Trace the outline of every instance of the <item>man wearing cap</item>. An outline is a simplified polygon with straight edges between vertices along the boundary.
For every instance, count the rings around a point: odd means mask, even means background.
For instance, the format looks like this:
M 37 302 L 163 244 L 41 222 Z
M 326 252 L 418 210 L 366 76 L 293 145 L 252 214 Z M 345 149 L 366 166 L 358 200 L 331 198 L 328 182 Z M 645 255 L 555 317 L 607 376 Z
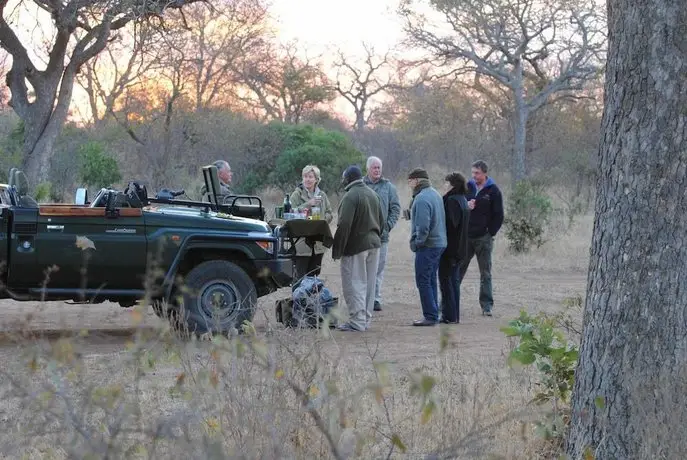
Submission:
M 423 319 L 415 321 L 412 325 L 419 326 L 433 326 L 439 322 L 439 300 L 437 280 L 440 259 L 447 245 L 445 214 L 443 199 L 439 192 L 431 186 L 427 171 L 421 168 L 415 168 L 408 176 L 408 184 L 412 191 L 412 201 L 410 210 L 411 226 L 410 248 L 415 254 L 415 277 L 422 307 Z
M 369 328 L 375 301 L 375 285 L 384 219 L 379 198 L 373 190 L 364 184 L 360 167 L 354 165 L 348 167 L 344 172 L 342 178 L 345 193 L 340 202 L 338 210 L 338 220 L 332 248 L 332 256 L 335 261 L 341 259 L 340 267 L 342 282 L 343 296 L 349 310 L 349 320 L 338 327 L 339 330 L 350 331 L 364 331 Z

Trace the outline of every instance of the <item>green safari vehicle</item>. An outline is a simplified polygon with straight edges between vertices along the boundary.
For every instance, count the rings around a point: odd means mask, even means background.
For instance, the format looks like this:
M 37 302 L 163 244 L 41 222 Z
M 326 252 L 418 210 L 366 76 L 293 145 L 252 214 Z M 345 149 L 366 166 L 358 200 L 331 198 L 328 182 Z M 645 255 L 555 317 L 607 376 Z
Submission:
M 253 318 L 258 298 L 292 284 L 293 262 L 289 253 L 281 250 L 281 228 L 268 225 L 264 220 L 264 209 L 259 197 L 239 195 L 218 203 L 219 182 L 216 167 L 211 165 L 202 168 L 207 190 L 211 190 L 209 202 L 178 199 L 183 193 L 162 189 L 154 198 L 148 197 L 146 187 L 132 181 L 125 190 L 103 189 L 89 203 L 86 189 L 78 189 L 74 204 L 39 204 L 27 194 L 28 182 L 24 172 L 13 168 L 7 184 L 0 185 L 0 297 L 17 301 L 58 300 L 85 303 L 115 302 L 129 308 L 142 299 L 151 304 L 158 316 L 173 318 L 176 325 L 194 333 L 226 333 Z

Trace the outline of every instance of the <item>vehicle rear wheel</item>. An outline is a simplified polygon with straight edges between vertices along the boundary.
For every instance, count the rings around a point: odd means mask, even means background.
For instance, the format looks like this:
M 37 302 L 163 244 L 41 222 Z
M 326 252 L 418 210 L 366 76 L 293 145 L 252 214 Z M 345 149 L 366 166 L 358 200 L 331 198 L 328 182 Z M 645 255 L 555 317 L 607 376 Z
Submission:
M 200 334 L 211 333 L 218 333 L 225 334 L 235 328 L 239 329 L 244 321 L 252 321 L 257 303 L 257 293 L 252 281 L 246 272 L 239 266 L 231 262 L 223 260 L 210 260 L 202 263 L 193 268 L 186 276 L 184 286 L 180 288 L 181 303 L 178 307 L 174 320 L 190 333 Z

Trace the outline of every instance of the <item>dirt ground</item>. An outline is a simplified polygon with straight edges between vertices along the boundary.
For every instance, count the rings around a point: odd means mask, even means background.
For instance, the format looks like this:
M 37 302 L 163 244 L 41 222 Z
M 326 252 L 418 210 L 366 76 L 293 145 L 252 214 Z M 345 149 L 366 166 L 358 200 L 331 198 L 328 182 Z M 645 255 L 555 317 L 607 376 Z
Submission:
M 508 341 L 498 329 L 524 308 L 533 313 L 558 309 L 565 298 L 577 295 L 584 296 L 592 216 L 587 216 L 579 221 L 569 233 L 554 239 L 529 255 L 515 256 L 508 253 L 505 237 L 501 234 L 496 239 L 493 259 L 494 317 L 482 317 L 478 301 L 479 277 L 476 260 L 472 262 L 461 289 L 461 324 L 452 327 L 452 339 L 465 358 L 502 357 Z M 407 245 L 408 222 L 401 220 L 392 234 L 383 288 L 384 308 L 382 312 L 376 312 L 371 330 L 365 333 L 333 332 L 338 344 L 354 354 L 365 344 L 377 342 L 381 359 L 387 359 L 405 366 L 414 366 L 422 363 L 423 358 L 436 353 L 439 341 L 439 328 L 413 327 L 411 323 L 422 315 L 413 274 L 413 257 Z M 91 340 L 81 353 L 104 357 L 122 352 L 127 335 L 138 319 L 131 309 L 124 309 L 115 304 L 104 304 L 87 306 L 53 302 L 42 304 L 2 300 L 0 304 L 0 330 L 11 331 L 20 328 L 44 331 L 88 329 L 92 331 L 101 331 L 100 338 Z M 255 321 L 257 328 L 277 327 L 274 310 L 274 300 L 289 296 L 289 290 L 285 289 L 260 299 Z M 321 277 L 334 294 L 341 297 L 339 266 L 327 253 Z M 143 321 L 144 325 L 157 325 L 160 320 L 149 310 Z M 4 346 L 0 342 L 0 356 Z

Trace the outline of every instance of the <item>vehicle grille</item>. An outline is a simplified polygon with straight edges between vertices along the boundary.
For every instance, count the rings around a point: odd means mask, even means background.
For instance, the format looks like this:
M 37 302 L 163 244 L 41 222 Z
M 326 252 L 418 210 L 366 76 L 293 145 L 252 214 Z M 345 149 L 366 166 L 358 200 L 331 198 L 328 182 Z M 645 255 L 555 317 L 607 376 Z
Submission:
M 24 223 L 20 222 L 14 224 L 14 233 L 21 234 L 33 234 L 37 233 L 37 224 L 35 223 Z

